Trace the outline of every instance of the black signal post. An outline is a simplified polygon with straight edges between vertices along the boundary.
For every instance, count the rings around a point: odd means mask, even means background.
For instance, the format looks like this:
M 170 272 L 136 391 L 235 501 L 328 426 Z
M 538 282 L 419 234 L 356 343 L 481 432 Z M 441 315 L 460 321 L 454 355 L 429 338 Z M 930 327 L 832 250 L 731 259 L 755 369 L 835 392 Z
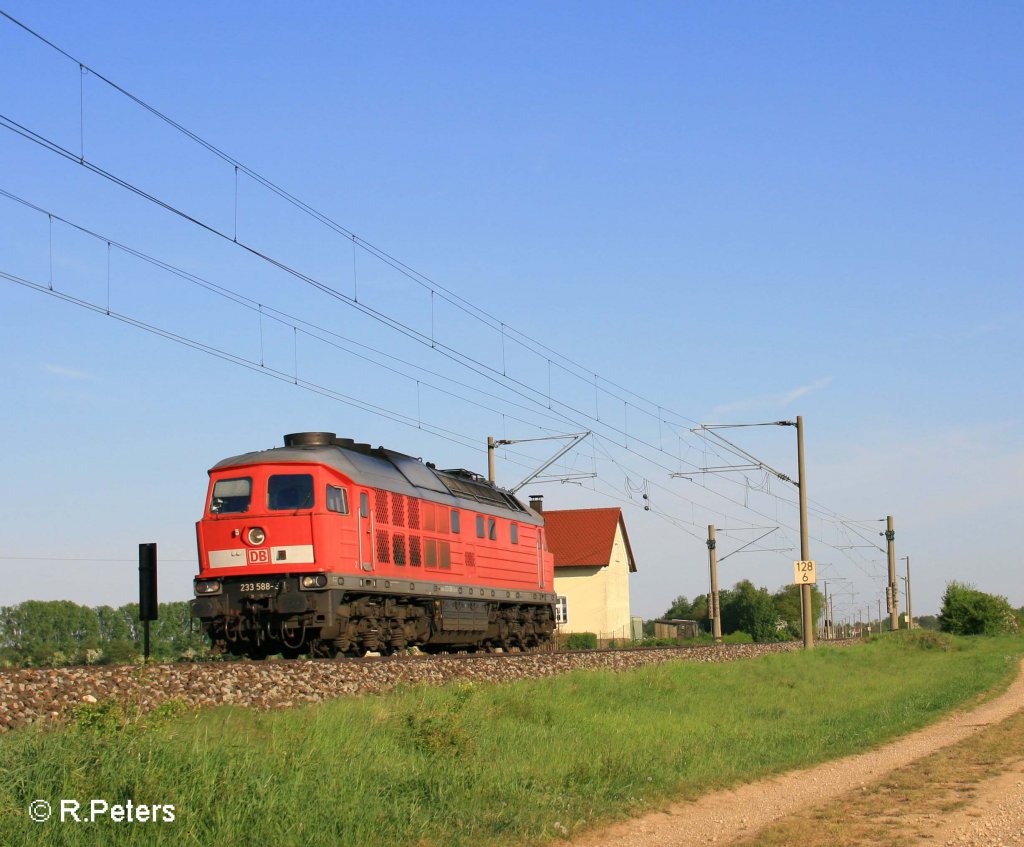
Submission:
M 158 616 L 157 583 L 157 543 L 139 543 L 139 618 L 143 625 L 144 641 L 144 658 L 148 660 L 150 652 L 150 621 L 157 620 Z

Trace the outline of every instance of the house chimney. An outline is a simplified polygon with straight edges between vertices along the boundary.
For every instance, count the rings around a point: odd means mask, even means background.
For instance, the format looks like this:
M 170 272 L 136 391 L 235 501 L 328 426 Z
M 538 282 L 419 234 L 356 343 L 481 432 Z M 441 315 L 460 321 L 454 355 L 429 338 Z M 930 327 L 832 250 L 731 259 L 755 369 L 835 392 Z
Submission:
M 543 495 L 530 494 L 529 505 L 531 509 L 538 513 L 543 513 Z

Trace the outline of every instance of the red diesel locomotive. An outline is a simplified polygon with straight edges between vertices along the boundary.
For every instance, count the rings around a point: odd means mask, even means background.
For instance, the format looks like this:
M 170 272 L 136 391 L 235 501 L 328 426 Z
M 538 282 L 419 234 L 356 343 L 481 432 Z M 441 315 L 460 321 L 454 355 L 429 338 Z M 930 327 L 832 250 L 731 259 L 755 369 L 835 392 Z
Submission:
M 554 629 L 553 558 L 546 545 L 543 518 L 507 491 L 466 470 L 441 470 L 407 455 L 323 433 L 286 434 L 283 447 L 226 458 L 211 469 L 205 512 L 197 527 L 199 566 L 192 609 L 216 650 L 259 659 L 273 654 L 327 656 L 387 653 L 413 646 L 429 652 L 458 649 L 535 649 L 550 643 Z

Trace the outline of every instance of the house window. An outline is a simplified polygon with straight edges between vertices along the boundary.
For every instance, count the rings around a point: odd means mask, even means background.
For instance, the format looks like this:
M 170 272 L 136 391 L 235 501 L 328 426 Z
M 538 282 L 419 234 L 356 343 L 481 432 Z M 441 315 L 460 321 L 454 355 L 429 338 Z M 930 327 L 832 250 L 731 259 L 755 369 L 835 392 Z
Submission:
M 511 522 L 510 527 L 510 539 L 512 544 L 516 545 L 519 543 L 518 538 L 518 524 L 515 522 Z
M 347 490 L 343 488 L 327 485 L 327 510 L 343 514 L 349 514 Z
M 555 604 L 555 618 L 556 624 L 561 625 L 568 624 L 567 596 L 557 596 Z

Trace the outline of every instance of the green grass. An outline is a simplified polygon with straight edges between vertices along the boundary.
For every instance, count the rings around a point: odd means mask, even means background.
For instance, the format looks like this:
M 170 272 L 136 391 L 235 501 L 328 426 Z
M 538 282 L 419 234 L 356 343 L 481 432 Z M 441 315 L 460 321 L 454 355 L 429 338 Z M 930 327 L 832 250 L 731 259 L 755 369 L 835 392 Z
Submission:
M 1024 646 L 1024 639 L 925 640 L 888 637 L 860 646 L 783 654 L 719 665 L 670 663 L 627 673 L 579 672 L 548 680 L 408 689 L 384 696 L 342 700 L 299 709 L 261 713 L 234 708 L 141 716 L 103 703 L 81 712 L 77 720 L 62 731 L 21 730 L 0 737 L 0 844 L 9 845 L 264 843 L 278 845 L 488 845 L 548 842 L 600 822 L 662 805 L 667 801 L 857 751 L 926 724 L 953 707 L 1009 680 Z M 32 799 L 174 804 L 174 823 L 32 823 L 26 814 Z

